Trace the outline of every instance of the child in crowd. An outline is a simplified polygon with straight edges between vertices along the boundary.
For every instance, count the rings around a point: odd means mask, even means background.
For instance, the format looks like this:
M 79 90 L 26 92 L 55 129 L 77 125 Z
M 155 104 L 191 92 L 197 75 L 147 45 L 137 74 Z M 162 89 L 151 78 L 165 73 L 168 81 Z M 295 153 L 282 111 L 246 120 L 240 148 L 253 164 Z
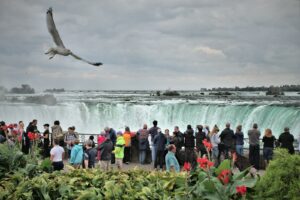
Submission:
M 78 144 L 80 143 L 79 139 L 76 139 L 74 143 L 74 145 L 71 151 L 70 163 L 73 167 L 77 169 L 80 168 L 81 165 L 83 160 L 83 147 L 80 145 Z
M 117 139 L 115 149 L 113 152 L 115 155 L 116 160 L 116 164 L 118 168 L 118 169 L 122 169 L 122 165 L 124 156 L 124 149 L 125 141 L 123 135 L 121 131 L 120 131 L 118 132 L 117 133 Z

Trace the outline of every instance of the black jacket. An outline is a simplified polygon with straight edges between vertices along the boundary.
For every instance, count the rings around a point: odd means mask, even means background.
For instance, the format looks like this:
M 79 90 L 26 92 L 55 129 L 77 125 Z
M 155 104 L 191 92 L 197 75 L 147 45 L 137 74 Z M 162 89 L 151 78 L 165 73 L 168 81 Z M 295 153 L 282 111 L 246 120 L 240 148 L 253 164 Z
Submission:
M 293 154 L 294 152 L 294 147 L 293 145 L 294 139 L 293 135 L 288 132 L 286 132 L 282 133 L 279 137 L 278 142 L 280 143 L 280 147 L 288 149 L 289 153 Z
M 102 160 L 106 161 L 111 160 L 111 157 L 113 148 L 113 144 L 111 140 L 110 139 L 106 139 L 100 146 L 99 148 L 100 150 L 100 160 Z
M 220 135 L 221 143 L 225 144 L 228 148 L 229 147 L 233 148 L 235 144 L 235 136 L 233 130 L 232 130 L 229 128 L 225 128 L 221 133 Z
M 204 132 L 200 131 L 202 132 L 197 132 L 195 136 L 196 138 L 196 146 L 198 150 L 205 150 L 205 148 L 202 142 L 205 138 L 206 140 L 206 136 L 205 132 Z
M 164 134 L 160 132 L 161 133 L 159 133 L 154 137 L 154 141 L 153 142 L 156 147 L 157 150 L 160 151 L 161 151 L 165 150 L 166 146 L 167 140 Z
M 179 151 L 180 151 L 182 147 L 184 144 L 184 137 L 182 133 L 180 132 L 173 132 L 173 137 L 170 143 L 175 145 L 176 146 L 176 150 Z
M 194 148 L 195 146 L 195 140 L 194 133 L 193 129 L 189 129 L 185 132 L 184 137 L 184 144 L 186 148 Z

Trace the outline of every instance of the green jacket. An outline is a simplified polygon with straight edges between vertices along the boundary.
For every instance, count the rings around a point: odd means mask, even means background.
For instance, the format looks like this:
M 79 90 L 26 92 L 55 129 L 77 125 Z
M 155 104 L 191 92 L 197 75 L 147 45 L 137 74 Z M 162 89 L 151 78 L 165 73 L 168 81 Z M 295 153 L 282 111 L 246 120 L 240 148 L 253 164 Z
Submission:
M 124 137 L 120 135 L 120 136 L 117 137 L 116 145 L 115 148 L 114 152 L 115 154 L 115 158 L 123 159 L 124 157 L 124 148 L 125 142 Z

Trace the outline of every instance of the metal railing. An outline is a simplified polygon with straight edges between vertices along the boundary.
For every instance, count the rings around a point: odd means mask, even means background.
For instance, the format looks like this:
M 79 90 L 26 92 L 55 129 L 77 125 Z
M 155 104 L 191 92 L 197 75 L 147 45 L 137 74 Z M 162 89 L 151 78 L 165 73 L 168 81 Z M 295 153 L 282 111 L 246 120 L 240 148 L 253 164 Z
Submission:
M 90 136 L 94 136 L 94 141 L 96 145 L 97 143 L 97 136 L 98 138 L 99 134 L 94 134 L 82 133 L 78 133 L 80 142 L 83 143 L 87 140 L 88 140 Z M 244 149 L 247 150 L 249 149 L 249 138 L 244 138 Z M 295 151 L 299 151 L 299 141 L 295 139 L 293 144 Z M 263 150 L 263 144 L 262 139 L 258 139 L 260 140 L 260 150 Z M 151 142 L 150 145 L 151 147 Z

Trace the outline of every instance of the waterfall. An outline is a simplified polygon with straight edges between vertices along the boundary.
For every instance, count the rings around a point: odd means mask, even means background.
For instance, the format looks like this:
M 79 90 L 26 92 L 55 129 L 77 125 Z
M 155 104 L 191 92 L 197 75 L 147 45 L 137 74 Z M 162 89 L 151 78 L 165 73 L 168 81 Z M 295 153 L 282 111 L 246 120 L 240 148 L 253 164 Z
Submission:
M 26 124 L 33 119 L 37 119 L 40 131 L 42 131 L 42 124 L 47 123 L 52 124 L 54 120 L 60 120 L 62 126 L 65 131 L 70 126 L 75 125 L 77 132 L 88 133 L 99 133 L 104 127 L 109 126 L 117 130 L 124 130 L 124 126 L 129 126 L 133 132 L 137 130 L 146 122 L 150 128 L 152 125 L 152 121 L 157 120 L 159 125 L 162 129 L 169 128 L 172 132 L 175 125 L 179 126 L 182 132 L 185 130 L 187 124 L 191 124 L 194 127 L 199 124 L 208 125 L 211 127 L 216 123 L 222 131 L 226 122 L 230 122 L 234 130 L 237 125 L 242 124 L 244 133 L 250 129 L 253 123 L 258 123 L 259 128 L 262 132 L 269 127 L 277 138 L 282 131 L 284 127 L 290 127 L 291 131 L 294 136 L 298 136 L 300 128 L 300 108 L 298 107 L 279 105 L 274 105 L 236 104 L 206 103 L 198 102 L 194 103 L 182 101 L 172 102 L 163 100 L 144 104 L 146 103 L 118 102 L 81 102 L 77 101 L 71 102 L 62 102 L 54 106 L 30 104 L 25 104 L 21 103 L 17 104 L 8 103 L 0 104 L 0 120 L 4 120 L 8 123 L 15 123 L 22 119 Z

